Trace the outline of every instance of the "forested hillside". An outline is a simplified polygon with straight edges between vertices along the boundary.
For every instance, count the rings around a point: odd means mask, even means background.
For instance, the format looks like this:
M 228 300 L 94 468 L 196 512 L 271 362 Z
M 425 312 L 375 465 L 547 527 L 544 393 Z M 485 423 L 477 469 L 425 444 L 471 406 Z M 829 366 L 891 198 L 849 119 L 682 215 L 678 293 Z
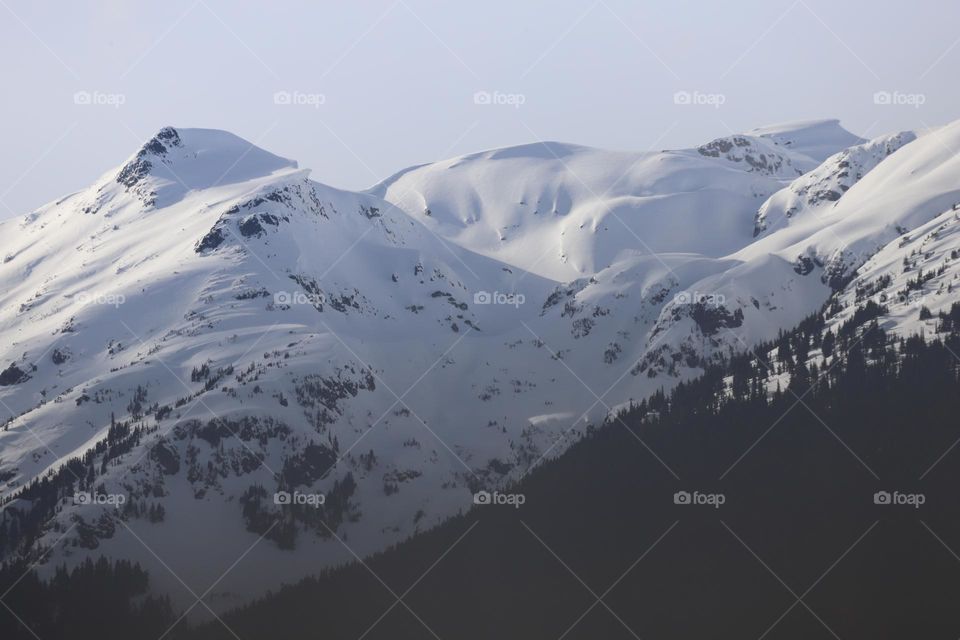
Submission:
M 960 595 L 960 511 L 956 509 L 960 456 L 951 450 L 959 435 L 960 306 L 938 320 L 938 337 L 889 340 L 868 308 L 827 340 L 831 354 L 823 367 L 808 367 L 803 356 L 824 346 L 823 322 L 818 315 L 756 352 L 779 354 L 780 363 L 766 367 L 766 358 L 738 357 L 710 369 L 702 378 L 630 410 L 509 491 L 526 496 L 521 508 L 486 504 L 375 558 L 300 583 L 224 619 L 242 638 L 301 638 L 303 619 L 316 619 L 317 637 L 412 638 L 630 638 L 755 637 L 784 638 L 954 638 L 960 626 L 956 603 Z M 674 504 L 677 491 L 723 496 L 721 505 Z M 230 638 L 232 633 L 221 623 L 210 623 L 184 638 Z M 775 372 L 794 372 L 790 386 L 768 394 L 764 390 Z M 883 491 L 906 504 L 883 504 Z

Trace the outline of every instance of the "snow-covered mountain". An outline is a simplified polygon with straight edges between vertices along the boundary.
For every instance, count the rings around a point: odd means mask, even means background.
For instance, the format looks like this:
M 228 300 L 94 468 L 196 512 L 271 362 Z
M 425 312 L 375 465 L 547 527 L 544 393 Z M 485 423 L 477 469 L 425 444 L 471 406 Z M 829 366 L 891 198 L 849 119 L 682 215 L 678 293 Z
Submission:
M 484 152 L 405 170 L 363 193 L 340 191 L 309 179 L 306 170 L 223 131 L 165 128 L 91 187 L 0 226 L 0 405 L 11 415 L 0 434 L 1 551 L 9 557 L 53 547 L 43 566 L 75 562 L 89 555 L 161 559 L 188 583 L 210 585 L 243 553 L 254 547 L 212 594 L 221 609 L 349 557 L 333 533 L 368 554 L 470 507 L 474 490 L 514 480 L 621 405 L 698 374 L 706 359 L 770 339 L 820 307 L 833 290 L 896 293 L 921 269 L 938 274 L 912 288 L 944 305 L 954 300 L 955 223 L 960 125 L 863 141 L 830 120 L 760 128 L 678 152 L 620 153 L 549 142 Z M 158 565 L 151 574 L 161 589 L 192 604 L 177 579 Z M 70 498 L 75 492 L 126 496 L 123 504 L 78 504 Z M 274 493 L 325 496 L 325 505 L 275 504 Z M 911 311 L 891 311 L 891 322 L 915 322 Z
M 792 135 L 784 128 L 716 139 L 695 149 L 649 153 L 623 153 L 549 142 L 478 153 L 402 171 L 373 188 L 371 192 L 397 205 L 437 234 L 458 245 L 555 280 L 566 281 L 595 274 L 624 256 L 642 253 L 695 253 L 717 259 L 750 243 L 752 218 L 763 201 L 791 180 L 815 168 L 821 162 L 807 153 L 835 152 L 859 141 L 832 120 L 816 124 L 800 123 Z

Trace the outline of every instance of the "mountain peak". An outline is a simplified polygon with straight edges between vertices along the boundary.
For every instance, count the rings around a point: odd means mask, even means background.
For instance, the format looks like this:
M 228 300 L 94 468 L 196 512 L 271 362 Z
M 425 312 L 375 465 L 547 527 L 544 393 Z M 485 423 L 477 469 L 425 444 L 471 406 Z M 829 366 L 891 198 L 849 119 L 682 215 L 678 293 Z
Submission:
M 141 180 L 150 174 L 157 159 L 166 155 L 171 147 L 182 147 L 182 142 L 177 131 L 171 127 L 164 127 L 153 137 L 145 143 L 141 147 L 128 162 L 123 165 L 116 176 L 116 181 L 130 189 L 134 188 Z
M 247 181 L 272 175 L 279 172 L 298 169 L 297 162 L 273 154 L 229 132 L 211 129 L 177 128 L 165 126 L 146 142 L 117 172 L 115 181 L 138 196 L 148 206 L 163 207 L 180 200 L 188 191 Z
M 167 144 L 174 146 L 179 146 L 183 145 L 178 132 L 174 127 L 166 126 L 159 130 L 157 134 L 141 147 L 141 153 L 165 154 L 168 150 Z

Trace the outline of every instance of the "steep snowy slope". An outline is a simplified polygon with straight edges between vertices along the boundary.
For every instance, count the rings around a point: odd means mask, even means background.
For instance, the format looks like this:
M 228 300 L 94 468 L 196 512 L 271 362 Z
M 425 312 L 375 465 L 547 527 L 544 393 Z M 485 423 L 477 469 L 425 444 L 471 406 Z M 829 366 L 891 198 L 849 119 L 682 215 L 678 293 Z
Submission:
M 0 528 L 19 531 L 0 553 L 33 557 L 43 545 L 55 547 L 44 567 L 97 555 L 149 558 L 144 543 L 190 584 L 209 585 L 241 554 L 258 543 L 213 593 L 220 609 L 347 557 L 334 532 L 360 553 L 370 553 L 470 506 L 474 490 L 516 479 L 622 404 L 696 375 L 708 358 L 773 337 L 822 305 L 876 251 L 865 269 L 886 268 L 903 257 L 884 253 L 906 239 L 934 250 L 937 265 L 951 256 L 950 209 L 959 200 L 956 159 L 944 149 L 960 147 L 960 123 L 929 133 L 891 153 L 893 139 L 865 144 L 832 121 L 775 127 L 723 138 L 691 150 L 629 155 L 549 142 L 480 153 L 404 171 L 365 193 L 343 192 L 310 180 L 305 170 L 224 132 L 167 128 L 88 189 L 0 226 L 0 406 L 10 415 L 0 435 Z M 796 201 L 832 183 L 847 185 L 826 214 L 810 211 L 752 237 L 758 210 Z M 160 566 L 148 566 L 161 589 L 192 604 L 177 580 Z M 125 504 L 73 504 L 75 491 L 125 496 Z M 325 497 L 324 505 L 274 503 L 274 493 Z M 941 274 L 935 283 L 945 305 L 954 292 Z
M 948 313 L 960 294 L 960 197 L 958 202 L 929 222 L 905 234 L 901 238 L 890 243 L 868 260 L 858 271 L 856 277 L 839 297 L 839 306 L 830 314 L 828 326 L 834 331 L 853 316 L 857 309 L 872 301 L 881 308 L 879 325 L 888 332 L 905 337 L 925 333 L 932 334 L 940 319 L 939 314 Z
M 828 215 L 830 207 L 836 203 L 845 192 L 888 156 L 917 137 L 911 132 L 903 132 L 893 135 L 883 136 L 866 143 L 851 147 L 828 158 L 821 166 L 797 179 L 786 188 L 778 192 L 765 202 L 757 213 L 754 234 L 769 233 L 778 226 L 790 224 L 794 219 L 807 215 Z
M 825 302 L 833 290 L 858 286 L 850 283 L 864 263 L 884 247 L 899 246 L 903 236 L 933 220 L 960 202 L 960 184 L 956 180 L 960 160 L 949 150 L 960 146 L 960 122 L 927 132 L 895 153 L 886 151 L 917 136 L 910 132 L 885 137 L 832 156 L 821 166 L 771 198 L 761 210 L 798 197 L 799 185 L 822 184 L 854 168 L 862 177 L 826 207 L 812 209 L 765 233 L 750 244 L 727 257 L 728 266 L 689 286 L 702 297 L 700 305 L 687 298 L 667 304 L 653 333 L 661 338 L 661 346 L 645 356 L 644 363 L 655 371 L 664 370 L 663 359 L 676 352 L 695 352 L 705 357 L 774 338 L 780 329 L 794 326 Z M 948 306 L 954 300 L 951 291 L 939 302 Z
M 798 217 L 781 232 L 766 234 L 737 254 L 737 258 L 748 259 L 768 253 L 796 259 L 801 270 L 816 270 L 824 280 L 836 284 L 848 278 L 865 259 L 905 232 L 928 222 L 960 199 L 960 186 L 956 179 L 960 161 L 953 150 L 960 141 L 960 121 L 924 133 L 895 153 L 887 153 L 915 136 L 909 133 L 883 138 L 830 159 L 827 164 L 842 163 L 860 157 L 858 171 L 863 178 L 849 186 L 831 206 L 812 215 Z

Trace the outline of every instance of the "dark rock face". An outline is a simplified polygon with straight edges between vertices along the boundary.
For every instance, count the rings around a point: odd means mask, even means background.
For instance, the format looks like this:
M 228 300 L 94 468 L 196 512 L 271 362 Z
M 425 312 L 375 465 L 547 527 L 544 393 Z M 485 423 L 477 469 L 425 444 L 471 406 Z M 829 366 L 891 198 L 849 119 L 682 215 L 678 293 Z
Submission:
M 785 162 L 784 158 L 776 154 L 768 154 L 757 148 L 750 139 L 742 136 L 732 136 L 728 138 L 721 138 L 701 146 L 696 150 L 703 156 L 715 158 L 722 158 L 734 162 L 743 162 L 750 166 L 752 171 L 771 175 L 781 170 Z M 789 161 L 785 161 L 788 166 Z
M 253 215 L 247 217 L 240 221 L 239 228 L 241 235 L 246 238 L 253 236 L 259 236 L 265 231 L 259 220 L 257 215 Z
M 221 245 L 225 239 L 225 237 L 222 229 L 218 227 L 214 227 L 198 242 L 195 248 L 195 253 L 202 253 L 202 252 L 215 249 Z
M 138 155 L 138 157 L 125 165 L 117 175 L 117 182 L 129 188 L 136 186 L 149 173 L 153 166 L 150 161 Z
M 262 235 L 266 230 L 263 225 L 267 224 L 275 227 L 279 225 L 279 218 L 271 214 L 263 213 L 250 215 L 244 218 L 239 222 L 239 229 L 242 236 L 246 238 Z
M 9 386 L 24 382 L 30 378 L 29 374 L 21 369 L 16 364 L 12 364 L 0 373 L 0 386 Z
M 698 152 L 702 155 L 710 157 L 719 157 L 723 154 L 729 153 L 735 146 L 742 147 L 750 147 L 750 141 L 745 138 L 738 136 L 734 136 L 730 138 L 723 138 L 715 140 L 707 144 L 698 147 Z
M 738 308 L 732 313 L 723 305 L 714 306 L 700 301 L 691 306 L 690 316 L 697 325 L 703 335 L 710 336 L 715 334 L 721 328 L 735 328 L 741 326 L 743 322 L 743 311 Z
M 142 147 L 134 159 L 123 167 L 117 177 L 117 182 L 130 188 L 136 185 L 144 176 L 148 174 L 153 165 L 147 157 L 151 155 L 164 156 L 169 151 L 169 147 L 178 147 L 183 145 L 176 130 L 170 127 L 165 127 Z
M 807 256 L 799 256 L 793 270 L 799 275 L 805 276 L 812 272 L 815 266 L 814 260 Z
M 165 127 L 146 143 L 132 160 L 122 167 L 115 180 L 130 190 L 134 190 L 139 194 L 146 204 L 150 205 L 154 203 L 156 194 L 143 188 L 141 184 L 144 178 L 148 176 L 154 165 L 150 158 L 162 159 L 172 147 L 182 147 L 182 142 L 176 130 L 171 127 Z
M 141 152 L 142 154 L 144 151 L 158 155 L 163 155 L 169 150 L 166 145 L 175 146 L 181 146 L 182 144 L 178 132 L 171 127 L 165 127 L 153 138 L 145 144 Z

